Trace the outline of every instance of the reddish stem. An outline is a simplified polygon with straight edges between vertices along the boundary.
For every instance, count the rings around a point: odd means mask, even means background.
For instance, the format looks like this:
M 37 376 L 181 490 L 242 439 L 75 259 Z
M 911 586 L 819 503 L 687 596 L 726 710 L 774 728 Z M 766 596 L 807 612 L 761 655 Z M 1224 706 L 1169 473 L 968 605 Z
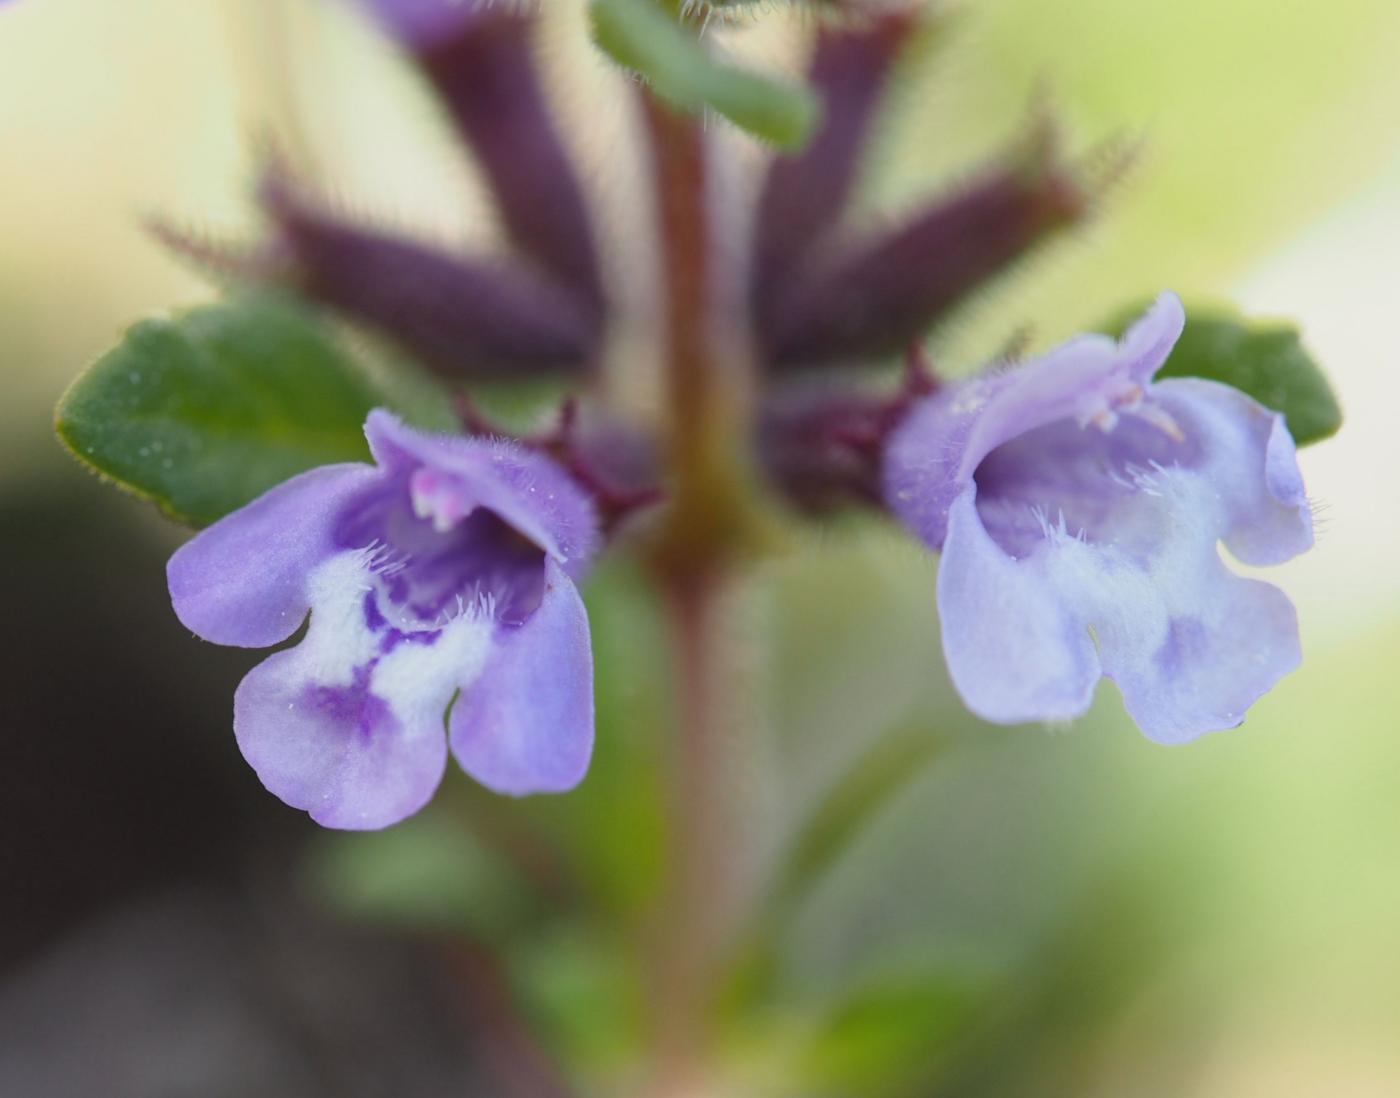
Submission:
M 749 430 L 742 416 L 743 378 L 716 346 L 721 304 L 715 292 L 716 228 L 711 209 L 707 138 L 699 118 L 674 110 L 644 91 L 643 105 L 651 142 L 665 292 L 666 433 L 670 471 L 667 511 L 651 552 L 652 573 L 668 617 L 677 721 L 672 755 L 668 873 L 653 934 L 652 1004 L 653 1044 L 648 1093 L 659 1098 L 695 1094 L 706 1076 L 721 932 L 728 903 L 727 829 L 722 805 L 727 669 L 723 659 L 728 578 L 748 536 L 748 497 L 739 444 Z

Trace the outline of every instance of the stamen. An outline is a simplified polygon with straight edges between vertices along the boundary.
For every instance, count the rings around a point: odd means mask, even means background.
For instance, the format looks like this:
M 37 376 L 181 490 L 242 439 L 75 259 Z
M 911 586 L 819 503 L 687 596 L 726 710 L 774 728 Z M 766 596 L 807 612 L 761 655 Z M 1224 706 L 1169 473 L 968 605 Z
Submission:
M 1105 433 L 1109 433 L 1118 425 L 1119 417 L 1115 411 L 1111 410 L 1107 405 L 1095 411 L 1089 418 L 1089 422 Z
M 1113 401 L 1114 406 L 1125 411 L 1134 412 L 1143 402 L 1146 393 L 1140 384 L 1131 383 L 1115 397 Z
M 1160 405 L 1144 401 L 1139 407 L 1128 409 L 1129 413 L 1160 430 L 1175 442 L 1182 443 L 1186 441 L 1185 433 L 1170 414 Z
M 1120 421 L 1119 413 L 1133 415 L 1156 427 L 1178 442 L 1185 441 L 1185 435 L 1169 414 L 1164 409 L 1148 400 L 1146 390 L 1138 382 L 1113 382 L 1117 387 L 1100 392 L 1089 406 L 1080 411 L 1079 420 L 1081 426 L 1093 425 L 1105 433 L 1113 431 Z

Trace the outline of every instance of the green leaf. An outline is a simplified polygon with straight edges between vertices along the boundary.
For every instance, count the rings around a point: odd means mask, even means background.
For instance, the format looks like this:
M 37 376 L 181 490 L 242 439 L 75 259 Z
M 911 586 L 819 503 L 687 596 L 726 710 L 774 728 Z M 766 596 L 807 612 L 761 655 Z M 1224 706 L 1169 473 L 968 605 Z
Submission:
M 1303 345 L 1297 328 L 1284 323 L 1252 321 L 1221 307 L 1188 307 L 1185 330 L 1157 378 L 1198 377 L 1229 384 L 1270 408 L 1283 413 L 1295 442 L 1301 447 L 1336 434 L 1343 420 L 1339 404 L 1322 370 Z M 1120 333 L 1145 309 L 1146 305 L 1120 316 L 1108 330 Z
M 695 111 L 707 106 L 754 136 L 781 147 L 797 147 L 808 137 L 821 111 L 817 99 L 808 88 L 776 80 L 714 59 L 699 40 L 652 0 L 592 0 L 590 11 L 594 40 L 614 61 L 646 78 L 658 95 L 685 110 Z
M 196 526 L 208 524 L 291 476 L 318 465 L 368 458 L 362 427 L 367 412 L 385 399 L 315 317 L 289 301 L 271 296 L 252 296 L 194 309 L 170 319 L 142 320 L 127 331 L 118 345 L 81 374 L 58 404 L 56 430 L 61 440 L 83 463 L 154 503 L 172 517 Z

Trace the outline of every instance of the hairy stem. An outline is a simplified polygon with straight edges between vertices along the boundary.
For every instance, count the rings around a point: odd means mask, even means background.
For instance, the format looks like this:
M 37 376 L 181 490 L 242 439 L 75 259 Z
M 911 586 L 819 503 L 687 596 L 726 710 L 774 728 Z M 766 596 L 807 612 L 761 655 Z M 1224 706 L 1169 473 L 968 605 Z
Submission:
M 711 1009 L 717 983 L 716 965 L 729 893 L 724 804 L 724 744 L 730 733 L 727 707 L 730 678 L 725 660 L 727 596 L 735 566 L 752 536 L 748 478 L 743 459 L 745 379 L 740 356 L 725 354 L 726 304 L 717 293 L 717 255 L 706 137 L 700 119 L 675 111 L 644 91 L 643 105 L 652 148 L 666 300 L 666 436 L 669 447 L 669 507 L 651 552 L 652 574 L 668 618 L 676 711 L 669 802 L 671 809 L 667 879 L 653 936 L 651 1021 L 653 1042 L 648 1094 L 654 1098 L 697 1094 L 706 1075 Z
M 726 686 L 729 676 L 724 656 L 727 608 L 723 580 L 666 591 L 677 716 L 671 763 L 669 875 L 656 931 L 654 970 L 654 1045 L 650 1093 L 657 1098 L 696 1095 L 706 1078 L 711 1010 L 718 983 L 717 971 L 731 888 L 724 790 L 725 742 L 728 731 Z

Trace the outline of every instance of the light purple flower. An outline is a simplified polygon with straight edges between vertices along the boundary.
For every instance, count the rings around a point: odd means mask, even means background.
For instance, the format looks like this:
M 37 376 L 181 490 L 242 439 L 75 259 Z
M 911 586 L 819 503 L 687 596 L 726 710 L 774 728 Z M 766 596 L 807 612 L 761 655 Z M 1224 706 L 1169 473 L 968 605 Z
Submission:
M 1312 523 L 1292 440 L 1282 417 L 1228 386 L 1200 379 L 1153 380 L 1185 323 L 1179 299 L 1167 293 L 1117 342 L 1099 335 L 1079 336 L 1031 362 L 947 388 L 917 405 L 889 442 L 884 473 L 886 501 L 913 532 L 942 554 L 937 589 L 945 652 L 954 684 L 973 712 L 1003 723 L 1067 719 L 1085 712 L 1101 675 L 1116 682 L 1129 712 L 1148 738 L 1176 743 L 1241 723 L 1248 707 L 1301 661 L 1296 615 L 1288 599 L 1272 585 L 1235 575 L 1221 560 L 1219 544 L 1248 566 L 1281 563 L 1312 546 Z
M 387 826 L 417 811 L 431 797 L 445 771 L 448 748 L 467 772 L 487 787 L 511 795 L 564 790 L 576 785 L 587 769 L 593 742 L 592 665 L 586 613 L 575 584 L 595 549 L 598 526 L 591 499 L 550 460 L 508 442 L 424 434 L 378 409 L 365 424 L 376 465 L 342 464 L 317 468 L 287 481 L 197 535 L 171 557 L 167 574 L 174 608 L 183 623 L 207 641 L 260 648 L 287 640 L 311 613 L 308 631 L 296 645 L 271 655 L 245 677 L 236 694 L 234 722 L 240 749 L 269 790 L 326 826 L 363 830 Z

